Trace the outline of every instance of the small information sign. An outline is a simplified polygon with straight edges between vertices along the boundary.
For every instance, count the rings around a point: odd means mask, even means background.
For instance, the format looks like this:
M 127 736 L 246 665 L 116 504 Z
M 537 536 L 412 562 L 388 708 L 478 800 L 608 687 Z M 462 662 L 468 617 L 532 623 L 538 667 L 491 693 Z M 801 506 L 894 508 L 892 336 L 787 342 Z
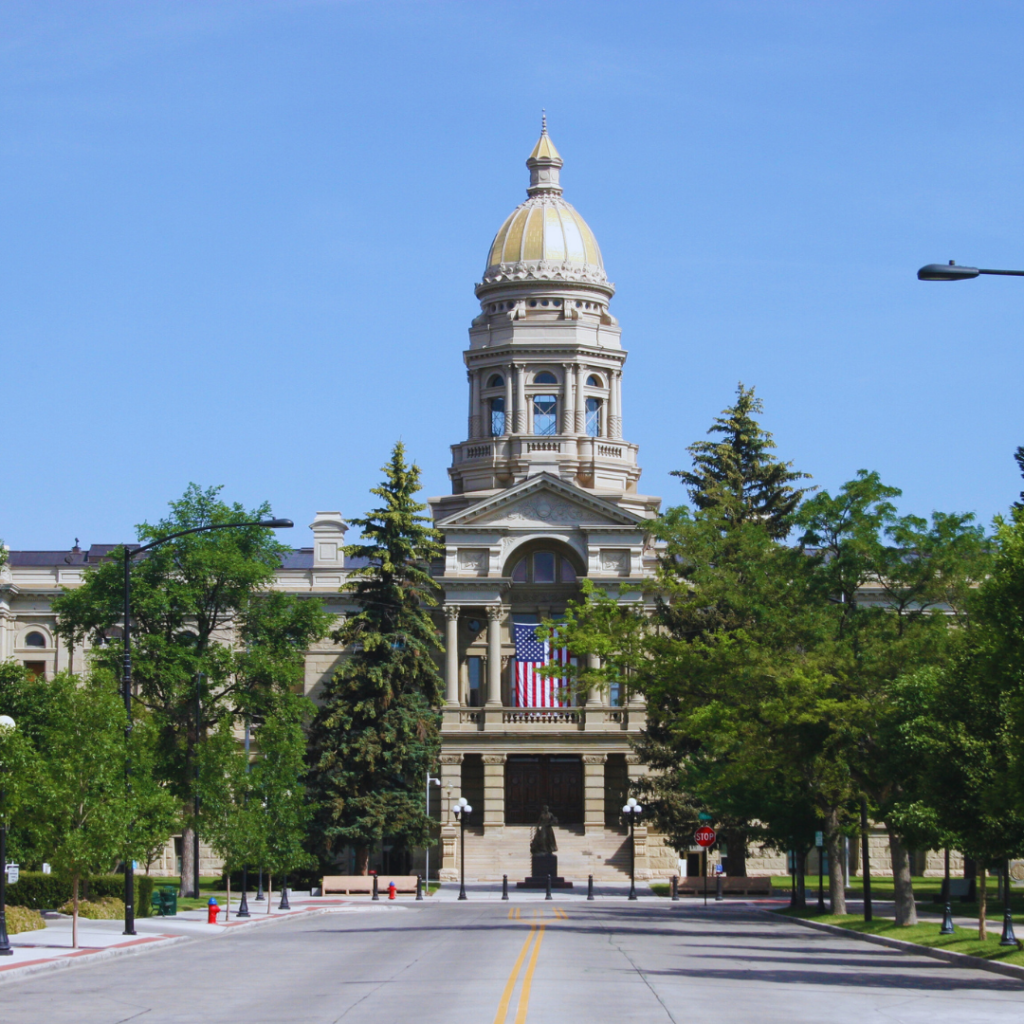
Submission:
M 20 868 L 18 864 L 14 863 L 9 863 L 6 865 L 7 873 L 7 880 L 8 884 L 14 884 L 19 880 Z
M 815 835 L 815 846 L 820 848 L 824 846 L 823 831 L 817 831 Z

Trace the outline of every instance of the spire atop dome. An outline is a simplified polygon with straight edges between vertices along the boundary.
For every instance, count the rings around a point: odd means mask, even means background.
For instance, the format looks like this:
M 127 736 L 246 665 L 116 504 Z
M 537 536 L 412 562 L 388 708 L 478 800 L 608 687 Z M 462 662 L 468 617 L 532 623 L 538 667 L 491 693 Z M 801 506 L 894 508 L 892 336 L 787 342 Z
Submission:
M 564 162 L 547 133 L 546 111 L 542 110 L 542 129 L 540 137 L 526 162 L 531 174 L 531 180 L 527 192 L 530 197 L 544 194 L 561 195 L 562 191 L 559 181 L 559 172 Z

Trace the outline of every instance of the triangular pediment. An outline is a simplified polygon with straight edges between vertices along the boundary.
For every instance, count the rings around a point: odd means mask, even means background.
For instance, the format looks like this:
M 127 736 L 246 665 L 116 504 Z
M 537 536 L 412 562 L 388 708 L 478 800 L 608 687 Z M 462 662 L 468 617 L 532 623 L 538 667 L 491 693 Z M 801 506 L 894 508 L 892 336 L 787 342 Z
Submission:
M 437 528 L 460 526 L 549 526 L 562 528 L 580 526 L 637 526 L 644 523 L 644 519 L 586 491 L 548 474 L 539 474 L 497 495 L 491 497 L 438 522 Z

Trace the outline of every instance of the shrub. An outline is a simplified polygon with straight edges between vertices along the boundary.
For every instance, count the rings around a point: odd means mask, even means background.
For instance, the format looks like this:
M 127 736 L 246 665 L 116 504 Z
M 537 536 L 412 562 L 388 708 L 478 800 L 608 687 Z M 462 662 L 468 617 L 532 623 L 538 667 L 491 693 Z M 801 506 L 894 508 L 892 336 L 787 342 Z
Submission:
M 78 913 L 80 918 L 96 920 L 116 920 L 124 917 L 125 905 L 122 899 L 108 896 L 90 900 L 79 899 Z M 73 900 L 70 900 L 60 908 L 61 913 L 68 914 L 73 914 Z
M 60 907 L 72 898 L 72 884 L 70 878 L 59 874 L 44 874 L 40 872 L 21 872 L 19 881 L 8 887 L 9 900 L 21 906 L 38 910 L 54 909 Z M 85 879 L 80 884 L 80 898 L 93 899 L 104 897 L 124 898 L 124 875 L 112 874 Z M 151 897 L 155 880 L 147 876 L 135 874 L 135 912 L 137 918 L 152 916 Z
M 11 935 L 45 928 L 46 924 L 41 914 L 36 910 L 20 906 L 13 906 L 7 905 L 5 913 L 8 933 Z

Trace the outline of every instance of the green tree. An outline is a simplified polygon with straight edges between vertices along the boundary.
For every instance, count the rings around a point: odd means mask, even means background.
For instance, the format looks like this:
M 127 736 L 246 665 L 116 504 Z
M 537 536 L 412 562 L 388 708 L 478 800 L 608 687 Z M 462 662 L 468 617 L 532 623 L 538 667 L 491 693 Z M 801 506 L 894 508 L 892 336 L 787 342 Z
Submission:
M 764 430 L 754 416 L 763 412 L 763 402 L 755 394 L 755 388 L 746 388 L 740 382 L 735 404 L 725 409 L 715 421 L 707 433 L 721 435 L 722 440 L 698 441 L 686 448 L 692 457 L 693 469 L 672 471 L 672 475 L 680 477 L 697 509 L 717 509 L 720 517 L 730 525 L 753 521 L 762 523 L 773 538 L 784 538 L 790 532 L 790 518 L 809 489 L 792 486 L 797 481 L 809 478 L 808 474 L 792 470 L 792 462 L 784 463 L 771 454 L 776 447 L 771 433 Z
M 370 848 L 387 837 L 410 846 L 429 843 L 430 822 L 423 807 L 422 782 L 426 769 L 434 767 L 440 745 L 437 706 L 441 700 L 441 680 L 434 658 L 441 641 L 429 614 L 439 588 L 430 575 L 430 562 L 444 550 L 415 496 L 419 488 L 419 467 L 407 464 L 401 442 L 393 450 L 384 482 L 372 491 L 383 503 L 354 523 L 362 529 L 362 542 L 346 547 L 346 556 L 365 560 L 365 567 L 356 571 L 353 598 L 360 608 L 335 635 L 353 652 L 325 687 L 310 733 L 309 786 L 314 809 L 313 842 L 318 855 L 329 861 L 347 844 L 356 848 L 357 872 L 367 873 Z
M 128 825 L 133 810 L 125 794 L 125 709 L 114 692 L 90 679 L 82 680 L 68 673 L 61 673 L 49 682 L 37 680 L 37 685 L 46 689 L 49 707 L 45 722 L 38 724 L 39 740 L 32 779 L 33 795 L 33 816 L 54 867 L 72 879 L 73 916 L 73 946 L 77 948 L 79 883 L 91 874 L 110 870 L 126 846 Z
M 158 736 L 159 771 L 182 808 L 183 839 L 182 894 L 191 894 L 194 817 L 192 805 L 198 746 L 213 725 L 224 717 L 257 719 L 272 710 L 279 696 L 301 685 L 305 650 L 329 631 L 332 620 L 318 599 L 301 599 L 268 589 L 287 549 L 276 541 L 270 529 L 249 527 L 192 534 L 156 547 L 132 565 L 132 654 L 136 701 L 150 713 Z M 115 548 L 110 560 L 88 570 L 82 586 L 65 592 L 53 603 L 59 616 L 59 632 L 70 642 L 92 639 L 94 663 L 119 676 L 121 655 L 120 628 L 123 611 L 123 553 Z M 139 542 L 148 543 L 181 530 L 218 524 L 256 521 L 271 515 L 268 504 L 249 510 L 220 500 L 220 488 L 202 489 L 192 483 L 181 498 L 170 503 L 171 514 L 156 524 L 138 526 Z

